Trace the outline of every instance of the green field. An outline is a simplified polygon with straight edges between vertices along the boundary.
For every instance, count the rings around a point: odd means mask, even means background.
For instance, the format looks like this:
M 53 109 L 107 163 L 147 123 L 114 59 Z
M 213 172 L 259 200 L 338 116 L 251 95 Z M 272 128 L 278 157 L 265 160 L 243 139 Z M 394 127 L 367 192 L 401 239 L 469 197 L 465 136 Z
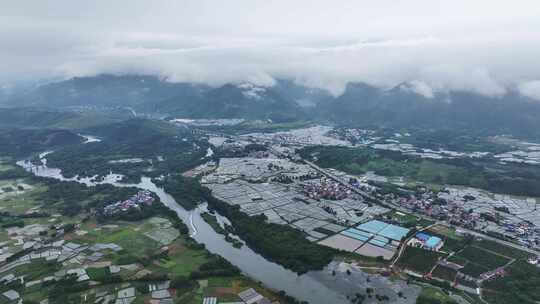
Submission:
M 503 164 L 487 159 L 483 160 L 449 159 L 425 159 L 415 156 L 407 155 L 397 151 L 378 150 L 367 147 L 348 148 L 344 147 L 326 147 L 316 146 L 301 149 L 299 153 L 304 159 L 313 159 L 320 166 L 326 168 L 334 168 L 355 175 L 363 174 L 369 171 L 387 177 L 404 177 L 409 182 L 420 182 L 429 184 L 448 185 L 458 185 L 484 189 L 496 193 L 531 196 L 533 197 L 540 196 L 540 169 L 536 166 L 525 166 L 509 163 Z
M 5 158 L 0 158 L 0 172 L 4 172 L 14 168 L 13 166 L 9 164 L 9 159 Z
M 450 282 L 453 282 L 457 274 L 457 271 L 454 270 L 449 268 L 445 267 L 438 265 L 433 272 L 433 276 L 438 278 L 443 279 Z
M 419 304 L 456 304 L 458 303 L 454 300 L 448 295 L 440 290 L 436 288 L 425 287 L 422 291 L 418 298 L 416 303 Z
M 419 222 L 419 221 L 418 217 L 413 215 L 414 214 L 400 212 L 395 210 L 387 213 L 383 215 L 385 217 L 390 220 L 392 220 L 396 221 L 401 225 L 405 227 L 415 227 Z
M 505 276 L 492 281 L 486 282 L 483 287 L 484 298 L 491 304 L 535 304 L 540 302 L 540 268 L 532 266 L 524 261 L 517 261 L 507 268 L 508 274 Z
M 189 274 L 198 269 L 208 258 L 207 252 L 203 250 L 196 250 L 189 248 L 179 241 L 172 244 L 168 259 L 162 259 L 157 261 L 156 265 L 153 265 L 148 268 L 160 273 L 175 275 L 189 276 Z
M 41 184 L 27 185 L 24 180 L 0 180 L 0 188 L 8 186 L 15 189 L 19 186 L 22 185 L 26 190 L 7 193 L 0 194 L 0 206 L 2 210 L 16 214 L 22 214 L 34 207 L 41 207 L 41 202 L 40 197 L 47 189 L 47 187 Z
M 521 259 L 525 259 L 531 256 L 531 254 L 527 252 L 521 250 L 506 246 L 502 246 L 502 245 L 496 242 L 487 240 L 481 240 L 473 242 L 475 246 L 476 246 L 499 254 L 510 258 Z
M 464 266 L 468 263 L 468 260 L 459 256 L 453 255 L 447 259 L 448 261 L 459 265 Z
M 108 267 L 99 268 L 95 268 L 91 267 L 86 269 L 86 271 L 91 280 L 98 281 L 103 281 L 107 279 L 111 274 Z
M 487 251 L 474 246 L 467 246 L 461 251 L 456 254 L 456 256 L 467 260 L 470 262 L 487 269 L 492 270 L 497 268 L 503 266 L 511 261 L 510 260 L 499 255 L 494 254 Z
M 86 223 L 81 229 L 89 232 L 83 236 L 78 236 L 74 239 L 84 242 L 93 243 L 114 243 L 121 246 L 125 251 L 134 256 L 142 256 L 160 248 L 160 246 L 156 241 L 143 234 L 151 229 L 151 225 L 148 225 L 148 220 L 137 222 L 115 222 L 114 224 L 118 228 L 109 228 L 103 227 L 99 230 L 94 229 L 95 222 Z
M 445 256 L 444 254 L 426 250 L 420 248 L 412 247 L 408 246 L 403 253 L 398 262 L 400 266 L 423 274 L 428 273 L 436 264 L 439 259 Z

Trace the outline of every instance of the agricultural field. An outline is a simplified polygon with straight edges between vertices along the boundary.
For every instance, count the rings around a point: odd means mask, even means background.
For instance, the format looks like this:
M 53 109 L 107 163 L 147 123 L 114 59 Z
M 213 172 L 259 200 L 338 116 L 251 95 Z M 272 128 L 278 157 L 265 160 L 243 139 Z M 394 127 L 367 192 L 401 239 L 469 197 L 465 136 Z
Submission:
M 4 172 L 9 170 L 14 168 L 13 167 L 13 166 L 9 164 L 10 159 L 8 158 L 6 158 L 0 157 L 0 172 Z
M 284 298 L 241 275 L 237 268 L 221 258 L 210 253 L 186 235 L 187 228 L 157 202 L 149 210 L 137 217 L 98 217 L 94 209 L 101 205 L 130 197 L 134 190 L 129 188 L 116 189 L 105 186 L 85 187 L 78 184 L 44 179 L 23 177 L 15 179 L 0 178 L 0 209 L 2 213 L 0 235 L 2 266 L 0 270 L 0 277 L 15 278 L 12 282 L 0 286 L 0 292 L 16 291 L 24 302 L 39 302 L 48 297 L 50 303 L 60 303 L 87 301 L 112 301 L 126 299 L 135 303 L 146 303 L 153 299 L 168 299 L 182 303 L 201 303 L 203 298 L 210 295 L 226 300 L 237 301 L 239 292 L 252 287 L 270 299 L 288 303 Z M 12 170 L 11 164 L 1 163 L 1 170 Z M 24 284 L 17 283 L 22 275 L 26 279 Z M 14 190 L 6 190 L 8 186 Z
M 531 256 L 531 254 L 521 250 L 506 246 L 502 246 L 495 242 L 487 240 L 478 240 L 474 242 L 474 245 L 480 248 L 485 249 L 490 251 L 510 258 L 521 259 L 525 259 Z
M 405 213 L 398 211 L 394 210 L 382 215 L 387 219 L 398 223 L 402 226 L 407 228 L 411 228 L 414 227 L 419 224 L 420 220 L 418 217 L 410 213 Z
M 47 190 L 45 185 L 39 184 L 31 184 L 22 179 L 11 179 L 7 180 L 0 180 L 0 198 L 2 201 L 0 208 L 1 211 L 22 214 L 33 208 L 39 208 L 41 205 L 39 198 L 41 194 Z
M 445 280 L 449 282 L 453 282 L 456 277 L 457 273 L 457 271 L 449 268 L 438 265 L 434 270 L 432 274 L 435 277 Z
M 398 264 L 399 266 L 419 273 L 424 274 L 428 273 L 436 265 L 437 261 L 445 256 L 445 254 L 426 250 L 420 248 L 412 247 L 408 246 L 403 253 L 399 260 Z
M 422 289 L 422 291 L 418 298 L 416 303 L 419 304 L 456 304 L 458 303 L 454 300 L 448 295 L 440 290 L 436 288 L 427 287 Z
M 540 302 L 540 272 L 540 268 L 532 266 L 524 261 L 517 261 L 507 268 L 508 274 L 501 278 L 488 282 L 483 285 L 483 296 L 489 303 L 496 304 L 532 304 Z
M 487 251 L 475 246 L 468 246 L 457 253 L 448 260 L 465 267 L 459 271 L 469 276 L 477 277 L 481 274 L 505 265 L 511 261 L 511 260 L 498 254 Z

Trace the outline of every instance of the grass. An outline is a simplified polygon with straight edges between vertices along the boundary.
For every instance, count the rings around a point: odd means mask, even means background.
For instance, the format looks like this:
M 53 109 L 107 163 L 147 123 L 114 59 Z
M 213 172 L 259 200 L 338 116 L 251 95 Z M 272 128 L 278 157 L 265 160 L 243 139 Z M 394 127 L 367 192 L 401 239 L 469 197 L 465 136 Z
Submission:
M 46 186 L 37 184 L 39 185 L 33 185 L 33 189 L 25 190 L 23 193 L 17 194 L 13 192 L 8 194 L 3 197 L 0 194 L 0 207 L 2 207 L 2 211 L 10 212 L 16 214 L 20 214 L 24 213 L 30 209 L 37 206 L 41 206 L 39 199 L 39 195 L 47 190 Z M 15 188 L 16 188 L 18 184 L 22 183 L 22 180 L 4 180 L 2 182 L 10 185 Z
M 25 277 L 25 281 L 30 281 L 47 276 L 56 271 L 60 270 L 60 266 L 54 262 L 48 262 L 43 259 L 39 259 L 27 264 L 22 265 L 17 267 L 13 273 L 17 276 L 24 275 Z
M 157 242 L 144 235 L 141 231 L 136 231 L 131 227 L 123 227 L 118 230 L 107 233 L 107 232 L 103 230 L 86 237 L 93 237 L 95 243 L 114 243 L 122 247 L 125 251 L 138 256 L 146 255 L 147 253 L 159 248 L 160 246 Z
M 104 267 L 102 268 L 87 268 L 86 271 L 91 280 L 98 281 L 103 281 L 107 279 L 107 278 L 111 276 L 111 274 L 108 267 Z
M 459 256 L 454 255 L 447 259 L 448 261 L 459 265 L 464 266 L 468 263 L 468 260 L 464 258 Z
M 417 225 L 418 223 L 418 218 L 412 214 L 408 213 L 405 213 L 397 211 L 391 211 L 386 214 L 383 216 L 389 217 L 398 222 L 406 227 L 413 227 Z
M 461 251 L 456 254 L 456 256 L 461 257 L 473 263 L 488 269 L 491 270 L 504 265 L 510 260 L 503 257 L 489 252 L 474 246 L 467 246 Z
M 460 269 L 460 272 L 464 274 L 469 275 L 473 277 L 479 277 L 480 275 L 481 274 L 490 270 L 490 269 L 487 268 L 477 264 L 469 262 L 469 263 L 466 264 L 464 268 Z
M 455 229 L 444 225 L 437 225 L 432 227 L 428 230 L 428 231 L 442 235 L 446 237 L 452 238 L 458 240 L 462 240 L 463 238 L 457 234 L 456 235 Z
M 487 240 L 474 241 L 474 245 L 481 248 L 512 258 L 519 259 L 525 259 L 531 256 L 531 254 L 527 252 L 521 250 L 506 246 L 504 246 L 496 242 Z
M 169 246 L 169 254 L 167 259 L 160 259 L 158 263 L 150 266 L 151 270 L 161 273 L 170 274 L 174 276 L 189 276 L 191 272 L 198 270 L 200 266 L 208 260 L 207 252 L 203 250 L 197 250 L 190 248 L 184 243 L 182 239 L 178 239 Z
M 201 217 L 211 226 L 214 231 L 218 233 L 223 235 L 227 235 L 227 232 L 221 226 L 218 222 L 216 217 L 213 215 L 205 212 L 201 214 Z
M 424 274 L 430 271 L 435 265 L 440 258 L 444 256 L 444 254 L 425 250 L 420 248 L 412 247 L 408 246 L 404 252 L 399 260 L 399 265 L 408 269 L 419 272 Z
M 457 271 L 454 270 L 449 268 L 438 265 L 433 272 L 433 276 L 443 279 L 450 282 L 453 282 L 456 276 L 457 272 Z
M 8 171 L 9 170 L 14 168 L 14 167 L 4 162 L 3 159 L 0 159 L 0 172 Z
M 528 304 L 539 303 L 540 301 L 540 277 L 540 268 L 529 265 L 526 261 L 517 261 L 507 268 L 508 272 L 506 276 L 484 283 L 483 290 L 484 297 L 489 303 L 498 304 L 515 304 L 519 303 Z
M 457 304 L 457 302 L 450 297 L 450 296 L 438 289 L 429 287 L 424 287 L 418 298 L 416 303 L 419 304 L 452 304 L 456 303 Z

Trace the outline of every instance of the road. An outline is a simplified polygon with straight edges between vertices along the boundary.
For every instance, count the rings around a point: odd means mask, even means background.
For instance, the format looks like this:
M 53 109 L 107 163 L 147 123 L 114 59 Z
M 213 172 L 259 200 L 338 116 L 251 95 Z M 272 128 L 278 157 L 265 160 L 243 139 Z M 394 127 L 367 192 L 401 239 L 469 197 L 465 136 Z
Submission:
M 382 201 L 366 192 L 352 186 L 346 181 L 345 181 L 331 173 L 326 169 L 320 167 L 314 163 L 304 159 L 300 160 L 325 176 L 337 182 L 366 199 L 377 203 L 382 206 L 392 208 L 405 213 L 410 213 L 410 211 L 398 205 Z M 483 239 L 493 241 L 503 245 L 507 246 L 533 254 L 540 255 L 540 251 L 535 250 L 521 245 L 496 238 L 490 236 L 480 232 L 464 228 L 459 227 L 460 230 L 464 232 Z M 425 220 L 432 221 L 435 220 L 423 214 L 415 214 L 414 215 Z M 274 149 L 270 146 L 270 150 L 278 156 L 287 157 L 280 152 Z M 220 135 L 239 140 L 243 138 L 237 136 L 225 134 Z M 435 224 L 451 227 L 448 223 L 439 221 Z M 273 144 L 280 144 L 280 142 L 272 141 Z M 216 131 L 213 135 L 219 135 Z
M 410 213 L 410 211 L 397 205 L 388 203 L 382 203 L 379 199 L 374 197 L 367 193 L 357 188 L 353 187 L 346 182 L 326 170 L 307 160 L 303 160 L 305 163 L 322 174 L 346 187 L 351 190 L 365 198 L 374 201 L 383 206 L 390 207 L 405 213 Z M 483 233 L 468 229 L 459 227 L 460 230 L 464 232 L 483 239 L 493 241 L 503 245 L 527 252 L 536 255 L 540 255 L 540 251 L 535 250 L 518 244 L 492 237 Z M 421 214 L 414 214 L 425 220 L 433 221 L 433 219 Z M 442 225 L 449 227 L 450 226 L 448 223 L 439 221 L 437 224 Z

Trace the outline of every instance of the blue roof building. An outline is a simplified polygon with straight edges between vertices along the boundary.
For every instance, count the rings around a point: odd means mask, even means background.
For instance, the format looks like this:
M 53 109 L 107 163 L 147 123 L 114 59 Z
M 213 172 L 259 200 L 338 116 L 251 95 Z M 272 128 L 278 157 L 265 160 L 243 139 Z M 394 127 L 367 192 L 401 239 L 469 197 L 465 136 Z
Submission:
M 423 242 L 426 242 L 430 237 L 431 236 L 427 234 L 422 232 L 418 232 L 416 235 L 416 238 Z
M 428 233 L 419 232 L 415 235 L 416 243 L 416 244 L 423 248 L 427 250 L 438 251 L 441 249 L 444 244 L 443 240 L 441 238 L 427 234 Z
M 439 250 L 442 245 L 442 239 L 439 239 L 441 238 L 435 236 L 431 236 L 425 243 L 425 247 L 427 247 L 427 249 L 434 250 Z

